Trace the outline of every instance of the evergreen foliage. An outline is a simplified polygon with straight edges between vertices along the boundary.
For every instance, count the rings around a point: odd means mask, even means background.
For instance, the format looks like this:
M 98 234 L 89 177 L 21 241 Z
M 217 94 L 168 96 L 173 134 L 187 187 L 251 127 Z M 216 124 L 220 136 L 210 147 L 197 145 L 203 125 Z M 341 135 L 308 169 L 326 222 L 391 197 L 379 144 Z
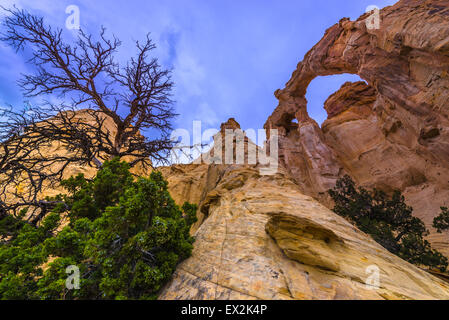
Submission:
M 167 183 L 159 172 L 153 172 L 149 178 L 133 179 L 127 163 L 115 159 L 104 164 L 94 179 L 88 180 L 82 175 L 70 178 L 62 183 L 67 191 L 67 195 L 60 195 L 51 201 L 58 201 L 59 205 L 36 227 L 22 219 L 26 214 L 25 210 L 20 218 L 6 216 L 0 220 L 0 299 L 154 299 L 163 285 L 169 280 L 178 263 L 191 255 L 193 239 L 189 233 L 190 227 L 196 220 L 196 206 L 186 202 L 181 209 L 177 206 L 167 190 Z M 69 274 L 65 273 L 69 266 L 77 266 L 80 272 L 80 280 L 79 289 L 68 289 L 65 284 Z
M 328 192 L 335 203 L 334 211 L 338 214 L 354 222 L 359 229 L 372 236 L 374 240 L 380 244 L 390 252 L 413 264 L 435 268 L 445 271 L 449 261 L 439 252 L 433 249 L 428 241 L 423 238 L 429 233 L 423 222 L 419 218 L 412 216 L 413 208 L 407 205 L 403 196 L 399 191 L 395 191 L 391 197 L 381 191 L 377 190 L 369 191 L 361 187 L 357 188 L 354 182 L 348 175 L 337 181 L 336 187 Z
M 434 218 L 433 222 L 433 226 L 436 230 L 437 228 L 437 232 L 441 233 L 445 230 L 449 229 L 449 209 L 446 207 L 441 207 L 442 212 L 436 217 Z

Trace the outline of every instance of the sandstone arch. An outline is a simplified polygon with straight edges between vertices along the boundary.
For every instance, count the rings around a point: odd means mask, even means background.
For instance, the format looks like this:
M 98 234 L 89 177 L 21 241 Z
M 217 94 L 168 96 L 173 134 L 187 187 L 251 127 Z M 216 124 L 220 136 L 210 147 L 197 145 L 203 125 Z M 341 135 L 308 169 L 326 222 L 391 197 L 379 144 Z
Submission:
M 449 205 L 449 82 L 449 2 L 441 0 L 433 1 L 401 0 L 393 6 L 382 9 L 380 29 L 374 30 L 367 29 L 365 21 L 370 14 L 363 15 L 354 22 L 346 18 L 328 29 L 322 39 L 310 50 L 299 64 L 284 89 L 275 91 L 279 104 L 265 124 L 265 129 L 278 128 L 280 135 L 280 161 L 290 172 L 305 193 L 313 196 L 325 204 L 330 205 L 326 192 L 342 174 L 348 173 L 362 185 L 386 190 L 399 189 L 405 194 L 409 203 L 415 207 L 415 213 L 430 226 L 441 205 Z M 310 82 L 317 77 L 344 73 L 357 74 L 369 84 L 360 83 L 346 84 L 324 104 L 329 116 L 321 128 L 308 115 L 305 95 Z M 433 233 L 430 239 L 437 248 L 449 255 L 448 236 Z M 291 124 L 291 118 L 297 118 L 298 124 Z

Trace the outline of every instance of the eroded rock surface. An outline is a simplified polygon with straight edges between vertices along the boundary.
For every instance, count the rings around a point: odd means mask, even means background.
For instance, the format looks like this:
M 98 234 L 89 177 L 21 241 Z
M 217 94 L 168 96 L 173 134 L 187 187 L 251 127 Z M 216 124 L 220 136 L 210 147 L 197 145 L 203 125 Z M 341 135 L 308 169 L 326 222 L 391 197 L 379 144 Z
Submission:
M 378 188 L 388 192 L 397 189 L 403 192 L 409 205 L 414 207 L 416 215 L 424 221 L 431 231 L 429 239 L 433 246 L 449 256 L 449 233 L 437 234 L 431 227 L 432 220 L 440 212 L 439 207 L 449 205 L 449 51 L 449 2 L 441 0 L 424 1 L 420 0 L 403 0 L 380 11 L 380 29 L 368 29 L 365 24 L 369 14 L 365 14 L 356 21 L 344 19 L 327 30 L 322 40 L 308 52 L 284 88 L 275 92 L 279 105 L 264 125 L 266 129 L 274 128 L 279 130 L 281 161 L 293 176 L 303 192 L 314 197 L 327 206 L 332 206 L 326 192 L 343 174 L 349 174 L 358 183 L 368 188 Z M 308 116 L 305 96 L 308 85 L 315 77 L 342 73 L 357 74 L 367 82 L 348 83 L 327 100 L 324 107 L 328 113 L 328 119 L 320 128 L 316 122 Z
M 391 254 L 365 234 L 309 196 L 305 196 L 290 175 L 282 169 L 274 176 L 261 176 L 256 166 L 182 165 L 175 168 L 166 168 L 169 181 L 169 187 L 177 202 L 181 203 L 187 199 L 199 199 L 204 217 L 201 224 L 195 233 L 196 239 L 192 256 L 178 266 L 172 280 L 162 292 L 160 299 L 449 299 L 448 284 Z M 374 265 L 380 269 L 380 288 L 376 290 L 365 285 L 370 274 L 366 269 Z M 206 194 L 202 194 L 200 188 L 191 188 L 192 181 L 215 181 L 215 185 Z
M 180 264 L 171 282 L 163 290 L 161 299 L 449 299 L 448 284 L 391 254 L 365 234 L 324 206 L 331 204 L 326 192 L 343 174 L 349 174 L 361 185 L 387 190 L 400 189 L 419 216 L 429 225 L 439 206 L 449 202 L 449 111 L 447 107 L 449 80 L 449 2 L 441 0 L 433 1 L 404 0 L 381 11 L 381 27 L 377 30 L 368 30 L 365 21 L 369 13 L 354 21 L 344 19 L 326 31 L 325 37 L 304 57 L 284 89 L 275 92 L 280 104 L 266 122 L 265 129 L 279 129 L 280 169 L 276 175 L 261 176 L 255 165 L 186 165 L 163 169 L 178 204 L 187 199 L 196 199 L 200 205 L 200 221 L 193 230 L 196 240 L 192 257 Z M 308 85 L 315 77 L 343 73 L 359 74 L 366 82 L 347 83 L 325 102 L 328 119 L 321 127 L 308 116 L 305 96 Z M 365 282 L 373 266 L 380 269 L 380 288 L 367 287 Z M 447 234 L 430 236 L 434 246 L 446 253 Z

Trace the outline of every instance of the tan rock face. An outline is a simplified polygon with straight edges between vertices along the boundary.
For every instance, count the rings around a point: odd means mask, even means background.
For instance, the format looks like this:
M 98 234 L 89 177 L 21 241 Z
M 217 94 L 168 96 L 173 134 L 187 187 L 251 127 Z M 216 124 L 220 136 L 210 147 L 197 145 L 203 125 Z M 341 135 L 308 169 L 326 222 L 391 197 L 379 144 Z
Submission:
M 439 212 L 439 206 L 449 206 L 449 109 L 447 103 L 449 95 L 449 2 L 407 0 L 381 10 L 380 30 L 366 28 L 367 13 L 354 22 L 344 19 L 327 30 L 322 40 L 309 51 L 294 73 L 284 89 L 275 92 L 280 104 L 265 123 L 265 129 L 276 128 L 280 131 L 280 151 L 282 164 L 288 169 L 303 192 L 316 198 L 326 205 L 332 205 L 325 192 L 344 174 L 350 174 L 357 183 L 369 188 L 379 188 L 388 192 L 398 188 L 403 192 L 408 203 L 414 207 L 416 215 L 422 219 L 431 230 L 430 240 L 435 247 L 449 256 L 449 234 L 436 234 L 431 227 L 432 220 Z M 343 73 L 357 74 L 367 82 L 347 83 L 326 101 L 324 107 L 328 113 L 328 118 L 321 128 L 308 116 L 305 96 L 308 85 L 315 77 Z M 296 118 L 299 123 L 291 123 Z
M 163 169 L 178 203 L 188 199 L 199 199 L 201 220 L 194 229 L 196 240 L 193 255 L 179 266 L 170 284 L 163 291 L 161 299 L 447 299 L 449 293 L 447 284 L 391 254 L 348 222 L 305 194 L 313 196 L 324 204 L 331 205 L 326 193 L 343 174 L 349 174 L 361 185 L 387 190 L 400 189 L 415 208 L 415 213 L 429 225 L 439 206 L 449 202 L 449 129 L 447 101 L 449 82 L 449 3 L 445 1 L 421 1 L 407 0 L 382 10 L 380 30 L 367 30 L 365 22 L 367 15 L 354 22 L 344 19 L 328 30 L 323 38 L 305 57 L 284 89 L 275 92 L 280 104 L 267 121 L 265 129 L 279 129 L 281 170 L 273 176 L 260 176 L 256 166 L 189 165 Z M 305 95 L 308 85 L 315 77 L 341 73 L 358 74 L 368 82 L 347 83 L 324 103 L 329 118 L 321 128 L 308 116 Z M 372 268 L 380 270 L 380 288 L 366 287 L 366 281 Z M 444 251 L 447 237 L 432 234 L 430 238 L 434 246 Z M 231 128 L 240 127 L 230 121 Z
M 199 199 L 204 217 L 201 224 L 195 233 L 196 239 L 192 256 L 178 266 L 172 280 L 162 292 L 160 299 L 449 299 L 449 285 L 391 254 L 366 235 L 309 196 L 305 196 L 286 171 L 282 170 L 273 176 L 260 176 L 258 168 L 249 166 L 182 165 L 164 169 L 170 182 L 169 187 L 177 202 L 181 203 L 186 199 Z M 368 287 L 365 282 L 370 275 L 369 266 L 380 269 L 380 287 L 375 289 Z M 207 193 L 200 193 L 206 181 L 215 181 Z M 197 184 L 201 188 L 191 188 L 192 182 Z

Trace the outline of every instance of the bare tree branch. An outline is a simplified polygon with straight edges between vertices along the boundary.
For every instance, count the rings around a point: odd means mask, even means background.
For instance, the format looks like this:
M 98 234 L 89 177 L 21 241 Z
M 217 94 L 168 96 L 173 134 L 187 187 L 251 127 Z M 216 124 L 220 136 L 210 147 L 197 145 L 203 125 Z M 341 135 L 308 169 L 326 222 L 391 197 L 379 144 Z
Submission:
M 131 57 L 123 68 L 113 58 L 121 43 L 117 38 L 108 39 L 103 27 L 97 40 L 81 30 L 77 40 L 72 44 L 64 41 L 62 29 L 45 25 L 43 18 L 15 8 L 11 9 L 2 8 L 8 13 L 1 23 L 0 40 L 10 45 L 18 52 L 26 49 L 32 53 L 28 62 L 34 66 L 35 73 L 23 75 L 19 84 L 26 98 L 58 97 L 62 104 L 47 102 L 36 107 L 28 106 L 20 112 L 11 107 L 0 111 L 0 213 L 11 212 L 17 215 L 23 208 L 32 207 L 38 217 L 52 206 L 37 199 L 43 189 L 53 186 L 61 181 L 68 167 L 72 164 L 99 167 L 103 161 L 116 157 L 129 159 L 130 165 L 148 167 L 154 162 L 166 164 L 168 154 L 173 145 L 169 135 L 172 129 L 171 121 L 176 115 L 173 110 L 171 71 L 160 67 L 157 58 L 149 56 L 156 47 L 148 35 L 143 43 L 136 42 L 137 56 Z M 50 148 L 55 143 L 69 152 L 62 154 L 43 154 L 43 150 Z M 112 121 L 113 126 L 105 125 Z

